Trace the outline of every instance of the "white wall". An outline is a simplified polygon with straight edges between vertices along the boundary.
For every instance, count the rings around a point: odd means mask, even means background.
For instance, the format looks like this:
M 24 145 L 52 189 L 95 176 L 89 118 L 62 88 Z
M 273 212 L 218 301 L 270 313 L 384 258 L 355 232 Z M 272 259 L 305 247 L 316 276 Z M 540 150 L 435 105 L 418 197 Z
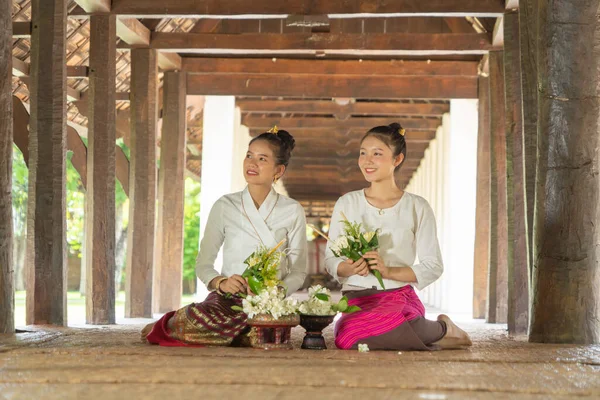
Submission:
M 438 227 L 438 236 L 444 261 L 445 271 L 442 278 L 418 294 L 425 304 L 438 308 L 446 312 L 472 314 L 473 280 L 473 257 L 475 230 L 475 223 L 477 132 L 478 123 L 477 110 L 477 100 L 451 100 L 450 114 L 444 114 L 441 126 L 436 133 L 436 139 L 432 141 L 418 169 L 407 187 L 407 191 L 420 195 L 427 199 L 434 210 Z

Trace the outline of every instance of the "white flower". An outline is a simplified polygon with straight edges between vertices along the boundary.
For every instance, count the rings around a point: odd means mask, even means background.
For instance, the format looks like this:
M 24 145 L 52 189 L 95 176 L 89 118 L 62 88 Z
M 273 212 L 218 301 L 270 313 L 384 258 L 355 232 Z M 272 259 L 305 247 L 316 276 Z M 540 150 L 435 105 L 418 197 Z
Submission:
M 363 236 L 367 242 L 368 244 L 377 233 L 377 231 L 370 231 L 372 232 L 367 232 L 363 233 Z
M 360 353 L 364 353 L 369 352 L 369 348 L 367 344 L 358 344 L 358 350 Z
M 349 246 L 347 237 L 342 235 L 342 236 L 337 237 L 335 240 L 334 239 L 330 245 L 330 249 L 334 252 L 339 254 L 341 251 Z
M 300 313 L 310 315 L 333 315 L 336 313 L 332 309 L 331 294 L 329 290 L 325 288 L 320 285 L 316 285 L 309 288 L 309 296 L 308 300 L 304 301 L 300 304 L 299 311 Z M 327 296 L 327 300 L 323 300 L 316 297 L 318 294 Z
M 257 257 L 253 257 L 248 260 L 248 264 L 250 267 L 254 267 L 256 265 L 260 262 L 260 259 Z
M 259 314 L 269 314 L 276 319 L 283 316 L 297 313 L 298 308 L 297 301 L 291 298 L 285 298 L 285 293 L 281 292 L 278 287 L 274 286 L 265 289 L 259 294 L 255 296 L 247 296 L 242 303 L 244 312 L 251 318 Z

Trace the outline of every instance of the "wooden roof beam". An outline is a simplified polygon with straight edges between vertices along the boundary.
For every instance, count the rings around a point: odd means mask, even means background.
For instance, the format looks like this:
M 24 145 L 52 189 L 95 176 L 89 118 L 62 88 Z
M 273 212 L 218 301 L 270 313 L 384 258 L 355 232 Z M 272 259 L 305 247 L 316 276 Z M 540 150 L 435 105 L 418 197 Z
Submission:
M 358 102 L 341 105 L 333 101 L 321 100 L 266 100 L 244 99 L 236 99 L 236 106 L 240 107 L 242 113 L 267 113 L 265 114 L 278 113 L 287 114 L 291 113 L 302 114 L 316 114 L 341 116 L 358 115 L 371 115 L 375 116 L 380 115 L 398 115 L 439 116 L 445 113 L 449 112 L 449 104 L 422 104 L 387 102 Z
M 111 10 L 111 0 L 74 0 L 82 9 L 88 13 L 109 13 Z
M 264 117 L 247 115 L 242 117 L 242 124 L 250 128 L 270 129 L 275 125 L 285 128 L 318 129 L 326 128 L 339 129 L 362 128 L 368 129 L 376 126 L 387 125 L 391 122 L 392 118 L 359 117 L 355 117 L 342 121 L 337 120 L 333 118 L 313 117 L 293 117 L 289 118 L 271 117 Z M 416 130 L 435 131 L 441 124 L 441 119 L 430 119 L 412 118 L 402 120 L 402 126 L 408 130 Z
M 31 35 L 31 21 L 22 21 L 18 22 L 13 22 L 12 25 L 12 37 L 15 38 L 29 38 Z
M 225 95 L 248 96 L 329 98 L 339 97 L 373 99 L 427 99 L 478 98 L 478 81 L 476 77 L 421 77 L 417 79 L 413 77 L 389 77 L 322 75 L 308 75 L 278 74 L 266 75 L 262 74 L 188 74 L 187 79 L 188 95 Z
M 413 34 L 405 33 L 383 34 L 353 34 L 307 33 L 274 34 L 262 33 L 230 34 L 204 34 L 153 32 L 150 44 L 151 48 L 173 52 L 181 52 L 201 54 L 269 54 L 273 53 L 298 54 L 314 54 L 324 52 L 328 54 L 380 55 L 401 55 L 484 54 L 492 48 L 487 34 L 474 33 L 470 34 Z
M 313 60 L 291 59 L 252 59 L 244 58 L 238 59 L 224 58 L 187 57 L 183 59 L 182 68 L 189 73 L 282 73 L 338 75 L 397 76 L 477 76 L 477 61 L 440 61 L 368 60 Z
M 502 2 L 495 0 L 399 0 L 392 1 L 380 0 L 348 0 L 342 1 L 322 0 L 287 2 L 264 0 L 229 2 L 221 0 L 180 0 L 169 2 L 162 0 L 113 0 L 112 11 L 122 15 L 145 16 L 186 16 L 187 18 L 224 17 L 242 16 L 259 18 L 265 15 L 273 16 L 304 15 L 330 15 L 330 17 L 359 17 L 370 16 L 375 17 L 418 16 L 461 16 L 494 17 L 502 14 L 504 10 Z

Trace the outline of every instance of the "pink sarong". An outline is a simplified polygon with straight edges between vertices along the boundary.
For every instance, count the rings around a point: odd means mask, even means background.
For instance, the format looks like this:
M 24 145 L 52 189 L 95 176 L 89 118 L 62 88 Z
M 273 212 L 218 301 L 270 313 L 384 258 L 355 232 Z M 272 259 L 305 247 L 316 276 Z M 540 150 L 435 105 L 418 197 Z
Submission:
M 361 307 L 361 311 L 350 314 L 343 314 L 335 327 L 335 345 L 341 349 L 350 349 L 359 341 L 374 336 L 382 335 L 395 329 L 406 322 L 425 316 L 425 308 L 412 287 L 409 285 L 395 290 L 379 292 L 375 294 L 349 299 L 349 305 Z

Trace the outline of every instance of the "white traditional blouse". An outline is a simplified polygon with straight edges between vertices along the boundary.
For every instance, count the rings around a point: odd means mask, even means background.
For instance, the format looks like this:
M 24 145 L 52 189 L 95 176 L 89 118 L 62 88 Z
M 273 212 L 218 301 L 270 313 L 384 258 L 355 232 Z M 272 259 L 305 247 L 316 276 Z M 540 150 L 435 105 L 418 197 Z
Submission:
M 303 285 L 307 272 L 307 246 L 305 213 L 303 207 L 296 201 L 277 193 L 273 188 L 258 210 L 247 188 L 243 191 L 222 196 L 213 206 L 209 214 L 196 263 L 197 276 L 207 286 L 217 276 L 230 276 L 243 273 L 246 268 L 244 261 L 261 243 L 271 249 L 286 237 L 286 242 L 279 250 L 285 250 L 287 257 L 281 262 L 279 278 L 283 280 L 289 294 L 294 293 Z M 215 268 L 214 263 L 223 244 L 223 267 L 220 274 Z
M 443 264 L 437 236 L 436 224 L 433 211 L 427 201 L 422 197 L 406 192 L 394 206 L 386 209 L 376 208 L 367 201 L 364 190 L 349 192 L 340 198 L 335 205 L 330 226 L 329 237 L 334 240 L 343 233 L 342 212 L 350 222 L 360 222 L 365 230 L 370 231 L 380 229 L 379 241 L 380 243 L 379 252 L 386 265 L 390 267 L 411 267 L 416 276 L 417 282 L 410 283 L 384 279 L 385 289 L 399 288 L 409 284 L 421 290 L 437 280 L 443 272 Z M 333 277 L 345 286 L 342 290 L 355 290 L 361 288 L 381 288 L 373 274 L 363 277 L 358 275 L 342 278 L 337 275 L 338 264 L 346 259 L 342 257 L 335 257 L 329 247 L 329 242 L 326 251 L 326 268 Z M 417 255 L 419 262 L 415 264 Z

